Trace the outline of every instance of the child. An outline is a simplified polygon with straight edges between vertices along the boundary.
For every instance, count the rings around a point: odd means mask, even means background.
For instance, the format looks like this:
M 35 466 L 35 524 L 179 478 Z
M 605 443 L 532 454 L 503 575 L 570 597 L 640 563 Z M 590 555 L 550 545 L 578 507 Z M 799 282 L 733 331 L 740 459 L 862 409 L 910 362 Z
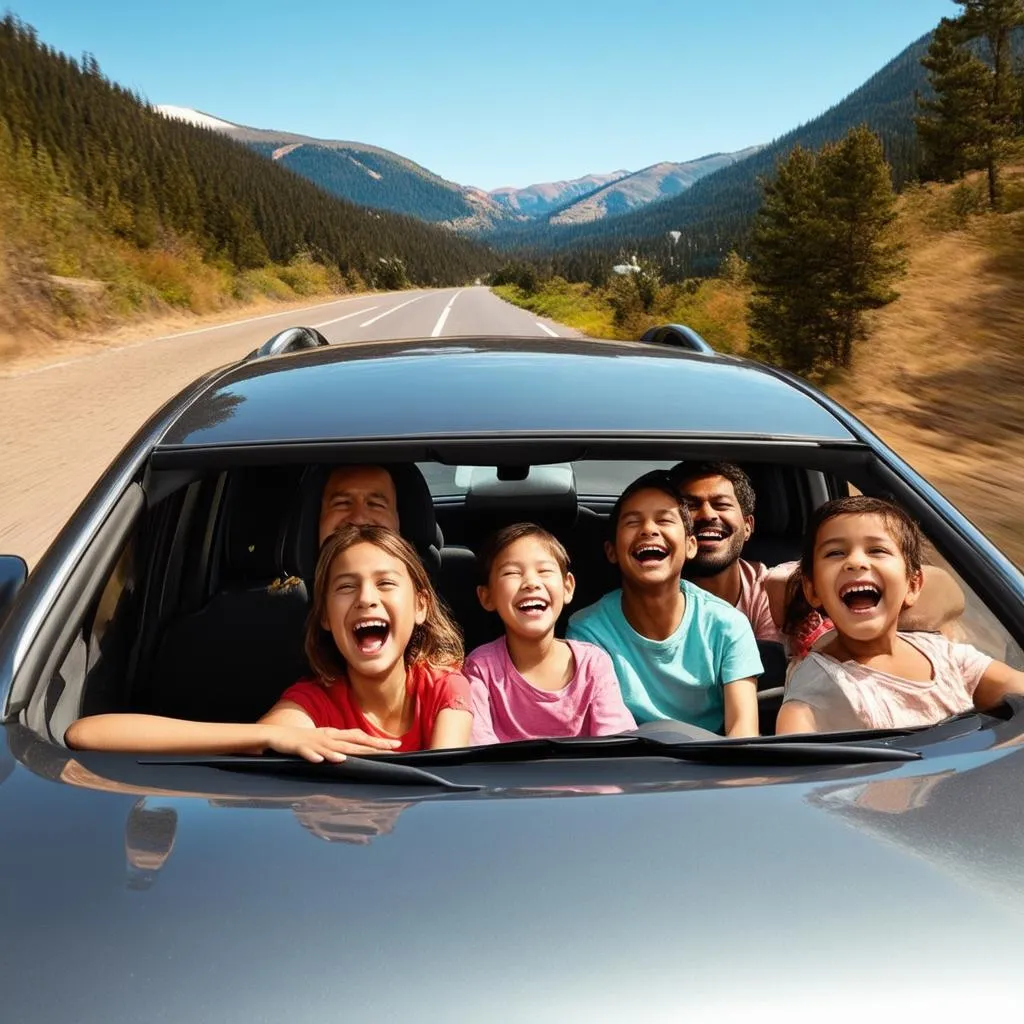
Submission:
M 610 735 L 635 728 L 635 722 L 624 705 L 611 661 L 605 651 L 588 643 L 555 639 L 555 626 L 565 604 L 571 601 L 575 585 L 564 546 L 552 535 L 533 523 L 518 523 L 496 532 L 480 553 L 483 584 L 476 589 L 483 608 L 497 613 L 505 626 L 505 636 L 472 651 L 463 669 L 471 684 L 473 703 L 472 742 L 481 744 L 542 737 L 591 736 Z
M 98 715 L 79 720 L 66 731 L 65 743 L 77 748 L 174 753 L 261 753 L 266 750 L 299 755 L 313 762 L 344 760 L 344 754 L 432 749 L 467 745 L 471 726 L 469 683 L 456 669 L 463 657 L 460 634 L 444 611 L 413 548 L 395 532 L 380 526 L 347 524 L 332 534 L 321 549 L 315 576 L 313 603 L 307 623 L 305 650 L 317 678 L 292 685 L 256 725 L 200 723 L 142 715 Z
M 972 708 L 982 709 L 996 704 L 1008 693 L 1024 693 L 1024 675 L 964 644 L 954 643 L 939 634 L 898 632 L 897 618 L 916 602 L 922 584 L 921 533 L 906 513 L 890 502 L 858 495 L 826 502 L 812 515 L 801 561 L 802 599 L 833 622 L 836 636 L 821 649 L 810 651 L 791 671 L 776 731 L 782 733 L 910 727 L 928 725 Z M 798 621 L 801 609 L 793 608 L 788 615 Z
M 681 577 L 684 562 L 697 551 L 688 510 L 682 506 L 671 477 L 663 471 L 654 471 L 633 482 L 617 500 L 610 517 L 610 540 L 604 545 L 608 559 L 620 569 L 622 587 L 571 617 L 567 635 L 594 642 L 610 653 L 626 704 L 637 721 L 678 720 L 731 736 L 753 736 L 758 734 L 757 677 L 763 670 L 751 625 L 740 611 Z

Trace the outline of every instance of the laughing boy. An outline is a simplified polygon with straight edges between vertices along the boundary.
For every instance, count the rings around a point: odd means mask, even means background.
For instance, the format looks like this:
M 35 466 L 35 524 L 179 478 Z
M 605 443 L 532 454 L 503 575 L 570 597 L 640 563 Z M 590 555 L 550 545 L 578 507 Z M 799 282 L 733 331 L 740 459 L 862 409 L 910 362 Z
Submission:
M 763 670 L 750 622 L 736 608 L 680 577 L 685 561 L 695 556 L 697 547 L 688 510 L 682 506 L 672 479 L 661 470 L 640 477 L 625 489 L 612 510 L 605 549 L 608 560 L 619 567 L 622 586 L 570 618 L 567 636 L 602 646 L 612 658 L 625 703 L 638 722 L 673 719 L 731 736 L 752 736 L 758 733 L 756 678 Z

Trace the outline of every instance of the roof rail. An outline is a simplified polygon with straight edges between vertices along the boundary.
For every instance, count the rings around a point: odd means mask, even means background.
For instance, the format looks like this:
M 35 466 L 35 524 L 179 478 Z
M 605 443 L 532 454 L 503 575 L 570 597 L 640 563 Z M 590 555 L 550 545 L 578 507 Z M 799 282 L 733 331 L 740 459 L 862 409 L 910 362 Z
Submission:
M 666 344 L 679 347 L 703 354 L 714 354 L 714 350 L 706 340 L 690 327 L 679 324 L 666 324 L 648 329 L 639 340 L 643 343 L 654 344 Z
M 246 361 L 330 345 L 327 340 L 316 328 L 301 326 L 294 326 L 286 329 L 273 336 L 244 358 Z

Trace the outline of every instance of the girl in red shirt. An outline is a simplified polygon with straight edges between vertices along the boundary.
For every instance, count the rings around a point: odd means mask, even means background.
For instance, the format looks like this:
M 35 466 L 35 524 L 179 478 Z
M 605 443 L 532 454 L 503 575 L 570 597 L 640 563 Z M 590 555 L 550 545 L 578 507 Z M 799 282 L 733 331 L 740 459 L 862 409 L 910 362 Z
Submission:
M 318 561 L 305 644 L 307 656 L 317 678 L 293 684 L 258 722 L 252 725 L 191 722 L 154 716 L 125 714 L 91 716 L 73 723 L 64 737 L 68 746 L 89 749 L 192 754 L 261 753 L 266 750 L 298 755 L 315 762 L 344 760 L 345 755 L 464 746 L 469 743 L 472 718 L 468 680 L 458 671 L 464 657 L 460 633 L 444 610 L 414 549 L 399 534 L 380 526 L 346 524 L 325 540 Z

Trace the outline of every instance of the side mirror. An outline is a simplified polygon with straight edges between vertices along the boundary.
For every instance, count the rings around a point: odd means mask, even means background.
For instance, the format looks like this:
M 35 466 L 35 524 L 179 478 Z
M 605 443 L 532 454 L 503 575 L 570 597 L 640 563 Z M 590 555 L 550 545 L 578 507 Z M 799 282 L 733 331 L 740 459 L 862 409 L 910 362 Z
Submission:
M 2 624 L 13 604 L 17 594 L 26 580 L 28 575 L 27 563 L 18 555 L 0 555 L 0 624 Z

